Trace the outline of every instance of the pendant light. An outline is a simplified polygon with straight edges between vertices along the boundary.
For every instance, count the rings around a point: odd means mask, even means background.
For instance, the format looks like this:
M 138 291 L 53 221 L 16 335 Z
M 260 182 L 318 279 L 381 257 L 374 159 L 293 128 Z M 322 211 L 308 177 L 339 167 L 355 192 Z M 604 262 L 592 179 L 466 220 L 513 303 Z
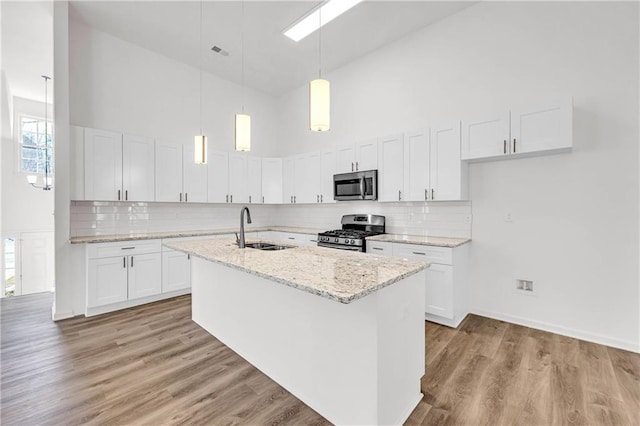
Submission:
M 251 141 L 251 120 L 250 116 L 244 113 L 245 87 L 245 77 L 244 54 L 244 0 L 241 3 L 242 10 L 241 19 L 241 39 L 242 87 L 242 113 L 235 115 L 235 151 L 250 151 Z
M 48 81 L 52 78 L 44 75 L 40 77 L 44 78 L 45 86 L 45 97 L 44 102 L 45 108 L 44 121 L 45 125 L 44 136 L 45 154 L 44 163 L 45 175 L 43 181 L 43 186 L 37 185 L 37 176 L 33 175 L 27 175 L 27 181 L 32 187 L 48 191 L 53 188 L 53 177 L 49 175 L 49 151 L 48 138 L 49 140 L 48 131 L 48 90 L 47 92 Z
M 322 79 L 322 63 L 321 56 L 322 46 L 321 42 L 322 36 L 322 8 L 320 8 L 318 13 L 319 19 L 318 46 L 319 77 L 309 83 L 309 126 L 311 131 L 322 132 L 330 130 L 330 84 L 328 80 Z
M 200 2 L 200 14 L 199 37 L 199 51 L 198 49 L 200 65 L 199 70 L 200 74 L 199 79 L 199 110 L 200 134 L 194 137 L 194 162 L 197 164 L 207 164 L 207 139 L 202 130 L 202 34 L 203 4 L 202 0 Z

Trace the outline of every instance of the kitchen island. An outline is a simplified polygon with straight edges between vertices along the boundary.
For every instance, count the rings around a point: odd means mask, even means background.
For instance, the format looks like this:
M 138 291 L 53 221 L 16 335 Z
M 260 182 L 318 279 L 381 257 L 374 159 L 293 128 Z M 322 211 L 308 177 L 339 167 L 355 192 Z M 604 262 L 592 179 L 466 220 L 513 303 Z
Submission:
M 424 273 L 427 263 L 316 247 L 294 247 L 276 251 L 265 251 L 249 248 L 241 249 L 231 240 L 199 240 L 167 243 L 167 247 L 191 254 L 192 300 L 192 320 L 334 424 L 399 424 L 405 421 L 421 398 L 420 380 L 424 373 Z

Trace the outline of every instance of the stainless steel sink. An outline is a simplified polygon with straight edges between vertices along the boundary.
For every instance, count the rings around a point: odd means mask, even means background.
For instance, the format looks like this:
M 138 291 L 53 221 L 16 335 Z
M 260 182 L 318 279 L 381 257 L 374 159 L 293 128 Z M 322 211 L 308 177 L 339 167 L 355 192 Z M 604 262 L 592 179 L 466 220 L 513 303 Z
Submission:
M 270 243 L 261 242 L 257 242 L 255 243 L 246 243 L 245 246 L 246 248 L 250 248 L 267 251 L 273 251 L 282 250 L 294 247 L 292 246 L 287 246 L 274 244 Z

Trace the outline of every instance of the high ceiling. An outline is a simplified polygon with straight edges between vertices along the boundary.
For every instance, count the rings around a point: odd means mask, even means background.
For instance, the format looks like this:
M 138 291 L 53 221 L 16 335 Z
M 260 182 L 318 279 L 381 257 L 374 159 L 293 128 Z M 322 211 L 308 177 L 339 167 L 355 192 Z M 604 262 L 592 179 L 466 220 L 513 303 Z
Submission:
M 281 32 L 320 3 L 305 1 L 244 1 L 244 20 L 241 1 L 203 1 L 202 6 L 202 49 L 199 48 L 200 2 L 182 1 L 71 1 L 71 17 L 82 20 L 94 28 L 192 66 L 199 67 L 201 58 L 204 70 L 236 83 L 242 84 L 242 34 L 244 34 L 245 85 L 278 96 L 303 84 L 318 74 L 318 31 L 297 43 L 285 37 Z M 473 2 L 445 1 L 384 1 L 366 0 L 322 28 L 322 71 L 328 72 L 399 38 L 468 7 Z M 225 56 L 210 51 L 215 44 L 230 54 Z

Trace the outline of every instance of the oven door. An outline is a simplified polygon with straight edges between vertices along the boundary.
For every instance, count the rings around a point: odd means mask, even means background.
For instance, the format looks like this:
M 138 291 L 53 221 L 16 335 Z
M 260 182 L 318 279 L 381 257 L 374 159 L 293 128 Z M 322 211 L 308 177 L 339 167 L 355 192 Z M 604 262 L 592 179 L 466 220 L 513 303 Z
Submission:
M 334 199 L 339 201 L 356 200 L 377 200 L 377 170 L 370 170 L 361 172 L 338 174 L 334 175 Z
M 320 240 L 317 244 L 318 247 L 322 247 L 331 248 L 350 251 L 354 251 L 361 252 L 363 248 L 361 247 L 363 246 L 352 246 L 346 245 L 327 242 L 320 242 Z

